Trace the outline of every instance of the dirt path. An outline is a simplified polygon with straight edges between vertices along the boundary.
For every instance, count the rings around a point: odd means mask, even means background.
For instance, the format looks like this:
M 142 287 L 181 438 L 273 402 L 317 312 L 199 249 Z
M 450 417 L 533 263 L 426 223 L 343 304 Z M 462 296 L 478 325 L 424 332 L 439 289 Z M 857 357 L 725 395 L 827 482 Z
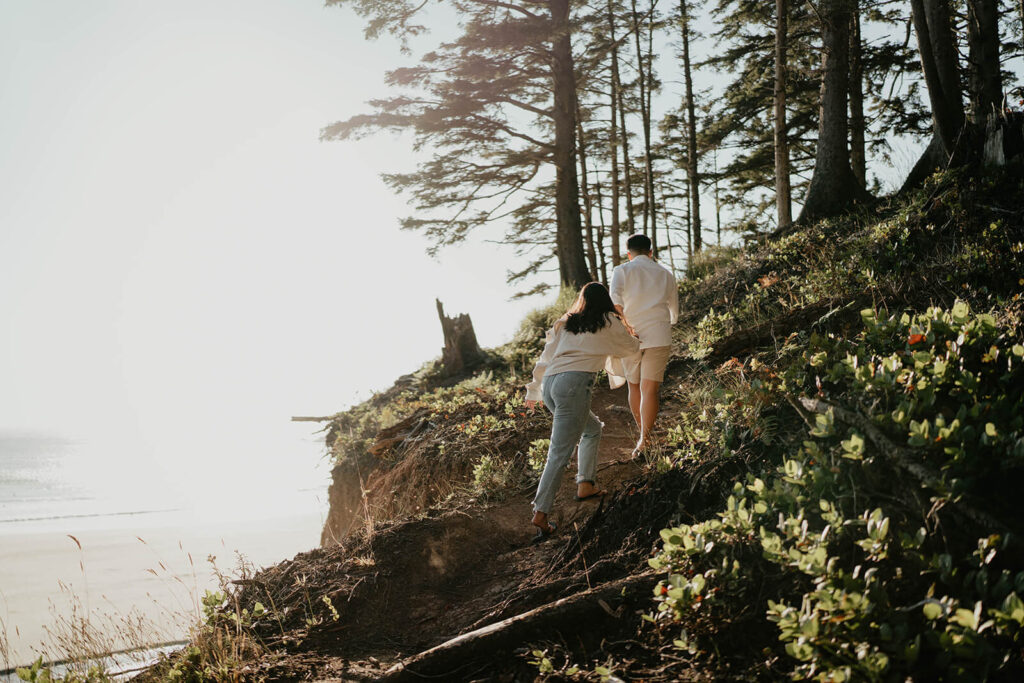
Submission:
M 599 557 L 589 563 L 580 551 L 588 523 L 605 504 L 605 500 L 575 501 L 575 457 L 559 489 L 551 516 L 560 529 L 546 543 L 531 544 L 535 529 L 530 523 L 534 486 L 521 488 L 497 503 L 448 511 L 390 525 L 377 533 L 361 548 L 318 549 L 264 572 L 257 585 L 246 589 L 258 599 L 260 586 L 269 596 L 287 588 L 304 591 L 308 604 L 327 596 L 339 616 L 292 629 L 281 623 L 267 631 L 268 639 L 293 641 L 282 656 L 264 659 L 253 673 L 274 680 L 374 680 L 396 662 L 462 634 L 618 577 L 624 568 Z M 614 495 L 642 472 L 629 458 L 636 434 L 631 415 L 625 407 L 626 393 L 601 387 L 595 390 L 593 410 L 605 424 L 599 451 L 598 484 Z

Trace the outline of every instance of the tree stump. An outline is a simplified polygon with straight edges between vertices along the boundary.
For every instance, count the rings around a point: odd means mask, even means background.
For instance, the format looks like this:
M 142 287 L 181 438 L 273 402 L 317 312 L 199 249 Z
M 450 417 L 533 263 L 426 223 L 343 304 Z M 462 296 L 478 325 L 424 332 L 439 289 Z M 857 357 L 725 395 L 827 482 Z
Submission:
M 445 315 L 442 302 L 436 300 L 437 309 L 444 336 L 444 346 L 442 353 L 443 376 L 452 376 L 460 374 L 485 360 L 485 356 L 478 344 L 472 322 L 468 314 L 460 314 L 452 318 Z

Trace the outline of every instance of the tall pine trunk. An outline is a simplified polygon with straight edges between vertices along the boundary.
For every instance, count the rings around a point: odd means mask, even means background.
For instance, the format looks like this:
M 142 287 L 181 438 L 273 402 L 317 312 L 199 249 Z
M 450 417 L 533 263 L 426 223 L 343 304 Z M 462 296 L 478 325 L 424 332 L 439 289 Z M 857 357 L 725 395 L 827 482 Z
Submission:
M 677 272 L 674 257 L 674 247 L 672 243 L 671 226 L 671 218 L 668 209 L 668 196 L 663 181 L 660 183 L 660 193 L 664 200 L 664 219 L 666 242 L 666 249 L 668 253 L 670 266 L 674 276 Z
M 789 5 L 788 0 L 776 0 L 775 66 L 774 101 L 774 134 L 775 174 L 777 221 L 779 229 L 788 228 L 792 222 L 792 210 L 790 168 L 790 161 L 786 107 L 788 78 L 787 69 L 787 54 Z M 718 211 L 718 186 L 716 177 L 716 215 Z
M 849 84 L 850 136 L 850 154 L 852 170 L 862 188 L 866 188 L 866 153 L 862 55 L 863 49 L 861 35 L 861 14 L 858 0 L 854 0 L 850 32 L 850 80 Z
M 597 250 L 599 261 L 599 265 L 600 281 L 607 286 L 608 285 L 607 264 L 606 254 L 604 246 L 604 241 L 607 231 L 607 227 L 605 222 L 601 184 L 599 178 L 594 185 L 598 211 Z M 617 245 L 614 250 L 617 252 Z
M 582 230 L 579 203 L 579 189 L 576 168 L 576 88 L 569 22 L 569 0 L 548 0 L 548 6 L 552 23 L 552 68 L 554 99 L 554 126 L 555 138 L 553 158 L 556 171 L 555 191 L 556 235 L 556 246 L 562 287 L 577 289 L 590 281 L 582 243 Z
M 584 133 L 577 101 L 576 119 L 578 152 L 580 171 L 580 180 L 584 209 L 583 217 L 586 240 L 586 254 L 590 272 L 595 278 L 598 270 L 595 241 L 595 232 L 593 227 L 592 210 L 592 202 L 588 187 L 588 174 L 586 162 L 586 147 Z
M 989 115 L 1001 108 L 1002 100 L 1002 87 L 999 56 L 999 34 L 998 30 L 999 10 L 998 0 L 968 0 L 968 10 L 969 70 L 969 87 L 975 123 L 983 128 Z
M 714 191 L 716 221 L 716 244 L 720 247 L 722 243 L 721 216 L 721 207 L 719 191 L 719 177 L 717 165 L 717 146 L 713 150 Z M 788 174 L 786 186 L 788 195 L 789 182 L 788 184 Z M 787 202 L 787 217 L 789 214 L 789 206 Z M 788 169 L 788 152 L 786 157 Z
M 620 192 L 618 160 L 618 86 L 618 63 L 613 5 L 612 0 L 608 0 L 609 39 L 612 45 L 610 84 L 610 134 L 611 170 L 611 224 L 610 233 L 613 268 L 621 263 L 620 242 Z
M 689 41 L 690 29 L 687 0 L 680 0 L 684 77 L 687 107 L 687 174 L 689 190 L 689 211 L 693 235 L 693 249 L 698 252 L 702 247 L 702 229 L 700 211 L 699 171 L 697 154 L 695 104 L 693 94 L 692 73 L 689 49 Z
M 851 0 L 824 0 L 820 3 L 823 43 L 822 82 L 820 98 L 820 115 L 815 166 L 800 219 L 804 221 L 840 213 L 864 195 L 851 169 L 848 142 L 847 95 L 849 77 L 849 40 L 851 13 Z
M 913 22 L 918 40 L 920 57 L 932 111 L 934 132 L 941 150 L 947 159 L 952 156 L 959 139 L 965 120 L 961 97 L 956 50 L 951 23 L 949 0 L 910 0 Z
M 644 174 L 642 216 L 642 233 L 652 236 L 652 246 L 656 252 L 656 232 L 651 229 L 651 221 L 653 217 L 652 204 L 653 200 L 651 170 L 651 128 L 650 111 L 648 106 L 649 70 L 645 64 L 644 52 L 642 48 L 640 18 L 637 9 L 636 0 L 631 0 L 632 26 L 637 59 L 639 97 L 644 146 Z
M 933 137 L 911 170 L 901 189 L 901 193 L 919 185 L 932 173 L 953 161 L 965 122 L 965 117 L 960 88 L 959 69 L 951 23 L 949 0 L 910 0 L 912 21 L 918 41 L 920 60 L 932 111 Z
M 627 229 L 630 234 L 636 231 L 635 211 L 632 193 L 632 166 L 629 152 L 628 129 L 626 129 L 624 96 L 619 73 L 617 54 L 617 48 L 614 48 L 612 53 L 613 77 L 614 82 L 613 89 L 617 96 L 617 101 L 623 158 L 623 187 L 625 195 L 625 202 L 627 217 Z
M 654 86 L 653 64 L 654 20 L 654 13 L 657 0 L 650 0 L 650 14 L 647 24 L 647 78 L 648 82 L 646 93 L 647 138 L 646 145 L 646 172 L 650 202 L 652 244 L 656 255 L 658 246 L 657 237 L 657 202 L 655 188 L 652 147 L 650 139 L 650 131 L 652 120 L 652 94 Z M 669 227 L 666 222 L 666 232 Z

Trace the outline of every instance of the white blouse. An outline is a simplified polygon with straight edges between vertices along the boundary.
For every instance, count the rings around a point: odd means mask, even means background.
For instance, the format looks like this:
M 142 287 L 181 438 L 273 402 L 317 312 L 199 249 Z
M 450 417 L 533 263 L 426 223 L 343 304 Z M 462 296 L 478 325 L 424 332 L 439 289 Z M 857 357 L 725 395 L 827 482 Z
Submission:
M 630 334 L 618 317 L 608 314 L 608 324 L 596 332 L 573 333 L 565 330 L 565 318 L 559 319 L 547 333 L 546 344 L 533 372 L 533 381 L 526 386 L 526 400 L 542 400 L 541 386 L 544 376 L 571 371 L 596 372 L 610 365 L 609 359 L 634 355 L 640 348 L 640 340 Z M 613 386 L 621 386 L 621 382 L 612 381 Z

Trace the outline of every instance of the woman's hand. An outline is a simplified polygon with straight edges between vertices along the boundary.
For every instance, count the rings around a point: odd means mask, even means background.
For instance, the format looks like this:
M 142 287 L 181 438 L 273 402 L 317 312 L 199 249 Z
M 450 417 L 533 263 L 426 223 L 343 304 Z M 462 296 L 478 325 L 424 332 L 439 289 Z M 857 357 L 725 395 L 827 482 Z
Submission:
M 524 404 L 526 408 L 533 412 L 536 407 L 540 402 L 536 400 L 525 400 Z

